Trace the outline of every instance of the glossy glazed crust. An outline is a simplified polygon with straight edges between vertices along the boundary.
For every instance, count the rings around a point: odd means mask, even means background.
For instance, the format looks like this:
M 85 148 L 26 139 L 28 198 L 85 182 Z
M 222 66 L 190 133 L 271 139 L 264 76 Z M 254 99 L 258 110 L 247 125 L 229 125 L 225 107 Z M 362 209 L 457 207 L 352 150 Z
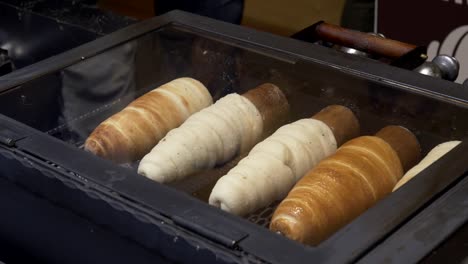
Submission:
M 277 231 L 294 240 L 307 244 L 316 245 L 328 237 L 391 192 L 397 181 L 403 176 L 403 170 L 397 154 L 387 142 L 375 136 L 364 136 L 352 140 L 346 143 L 333 155 L 321 162 L 298 182 L 275 211 L 270 227 L 272 231 Z

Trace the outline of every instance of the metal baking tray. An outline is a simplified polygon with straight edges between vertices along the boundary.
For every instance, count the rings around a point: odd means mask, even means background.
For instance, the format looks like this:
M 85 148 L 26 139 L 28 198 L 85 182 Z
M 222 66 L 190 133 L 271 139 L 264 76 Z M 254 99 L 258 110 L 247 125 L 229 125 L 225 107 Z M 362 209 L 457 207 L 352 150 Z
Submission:
M 413 218 L 460 182 L 468 169 L 468 124 L 464 119 L 468 113 L 468 93 L 461 85 L 421 75 L 365 58 L 356 57 L 328 48 L 253 30 L 178 11 L 174 11 L 163 16 L 141 22 L 57 56 L 22 69 L 0 78 L 0 159 L 5 166 L 0 167 L 2 178 L 60 206 L 110 232 L 114 233 L 155 254 L 176 262 L 295 263 L 310 261 L 317 263 L 355 262 L 366 256 Z M 137 97 L 165 82 L 181 76 L 191 76 L 204 83 L 216 100 L 231 92 L 242 93 L 264 82 L 275 83 L 285 92 L 292 107 L 292 119 L 307 117 L 330 104 L 340 104 L 350 107 L 357 115 L 361 123 L 362 134 L 372 134 L 387 124 L 402 125 L 412 130 L 420 140 L 424 155 L 437 144 L 454 139 L 464 140 L 461 144 L 398 191 L 383 200 L 316 247 L 304 246 L 265 229 L 275 205 L 244 218 L 230 215 L 204 203 L 211 181 L 224 174 L 235 162 L 195 175 L 189 180 L 165 186 L 137 175 L 134 164 L 117 165 L 81 150 L 84 140 L 98 124 Z M 22 173 L 16 173 L 11 169 L 14 164 Z

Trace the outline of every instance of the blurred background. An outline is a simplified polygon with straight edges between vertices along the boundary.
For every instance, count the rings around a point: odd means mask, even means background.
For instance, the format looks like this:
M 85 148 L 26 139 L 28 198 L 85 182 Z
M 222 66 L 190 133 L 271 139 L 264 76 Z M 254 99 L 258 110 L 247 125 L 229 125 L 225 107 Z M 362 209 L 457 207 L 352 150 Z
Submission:
M 460 0 L 414 0 L 410 1 L 398 0 L 269 0 L 136 0 L 132 1 L 118 0 L 0 0 L 0 66 L 0 75 L 10 72 L 11 66 L 2 66 L 11 61 L 16 62 L 13 68 L 19 68 L 71 48 L 139 21 L 165 13 L 174 9 L 178 9 L 271 33 L 289 37 L 321 20 L 343 27 L 360 31 L 381 33 L 387 38 L 427 48 L 428 61 L 432 61 L 437 56 L 442 54 L 456 57 L 460 64 L 458 77 L 455 82 L 464 83 L 468 78 L 468 1 Z M 83 34 L 71 33 L 78 29 L 84 29 Z M 55 39 L 50 37 L 51 32 L 55 32 Z M 75 36 L 71 39 L 67 34 Z
M 202 0 L 196 1 L 178 0 L 174 1 L 148 0 L 125 1 L 121 0 L 99 0 L 98 5 L 103 8 L 125 15 L 141 19 L 164 13 L 172 9 L 181 9 L 234 23 L 284 36 L 289 36 L 321 20 L 348 28 L 366 32 L 378 32 L 389 38 L 428 48 L 427 53 L 429 62 L 438 55 L 448 55 L 457 58 L 460 64 L 459 75 L 455 82 L 462 83 L 468 78 L 468 36 L 468 1 L 460 0 L 414 0 L 410 1 L 400 0 L 294 0 Z
M 134 17 L 140 19 L 151 17 L 157 14 L 165 13 L 171 9 L 184 9 L 188 11 L 200 13 L 207 13 L 211 9 L 218 9 L 218 12 L 224 13 L 236 13 L 239 18 L 238 22 L 245 26 L 281 35 L 288 36 L 304 28 L 313 24 L 319 20 L 325 20 L 330 23 L 337 24 L 341 24 L 345 26 L 366 31 L 372 31 L 374 22 L 374 0 L 317 0 L 313 1 L 307 0 L 294 0 L 290 1 L 278 0 L 247 0 L 241 1 L 237 0 L 193 1 L 176 0 L 178 1 L 144 0 L 129 1 L 121 0 L 100 0 L 97 4 L 101 7 L 125 15 Z M 213 13 L 213 17 L 218 18 Z
M 332 24 L 364 32 L 380 32 L 387 38 L 409 43 L 414 48 L 424 47 L 424 59 L 429 61 L 441 54 L 457 57 L 460 65 L 457 77 L 447 79 L 468 85 L 468 1 L 463 0 L 260 0 L 51 0 L 0 0 L 0 76 L 7 75 L 19 69 L 61 53 L 143 20 L 178 9 L 282 36 L 289 37 L 322 20 Z M 11 93 L 2 100 L 5 116 L 17 116 L 17 102 L 8 98 L 19 98 L 27 120 L 38 123 L 39 128 L 53 127 L 64 120 L 71 120 L 74 115 L 64 111 L 65 115 L 55 118 L 61 107 L 85 112 L 78 107 L 93 108 L 87 105 L 77 106 L 71 103 L 76 96 L 71 91 L 88 96 L 73 85 L 93 90 L 96 84 L 84 85 L 79 71 L 86 73 L 104 83 L 107 79 L 99 76 L 113 77 L 109 73 L 123 72 L 122 77 L 133 67 L 127 62 L 116 67 L 111 62 L 113 58 L 124 62 L 134 49 L 131 44 L 113 53 L 108 53 L 105 67 L 95 67 L 89 62 L 83 65 L 91 65 L 89 72 L 71 67 L 60 76 L 46 76 L 42 79 L 49 87 L 40 94 L 34 94 L 34 99 L 45 103 L 39 112 L 29 101 L 32 96 L 24 95 L 21 89 Z M 411 104 L 405 104 L 414 97 L 409 96 L 395 106 L 405 110 L 406 116 L 443 116 L 447 118 L 443 129 L 456 131 L 456 124 L 465 122 L 450 114 L 450 108 L 445 112 L 442 104 L 435 107 L 424 105 L 416 106 L 417 99 Z M 21 257 L 17 263 L 31 263 L 29 256 L 9 241 L 0 237 L 0 260 Z M 332 45 L 326 41 L 318 42 L 322 45 L 385 63 L 390 63 L 383 58 L 360 53 L 342 44 Z M 400 64 L 401 68 L 427 73 L 427 69 L 436 69 L 447 64 L 427 64 L 420 70 Z M 237 65 L 230 60 L 224 60 L 225 52 L 213 55 L 214 60 L 223 60 L 222 66 L 228 69 Z M 139 71 L 134 75 L 152 77 L 153 68 L 146 67 L 147 71 Z M 420 118 L 420 122 L 433 127 L 435 119 Z M 458 250 L 460 259 L 467 250 L 468 243 L 460 242 L 464 250 Z M 175 48 L 199 54 L 202 49 Z M 42 116 L 50 116 L 50 123 L 40 121 Z M 113 86 L 105 84 L 101 87 L 127 87 L 121 84 Z M 28 212 L 43 216 L 46 222 L 47 214 Z M 323 89 L 328 93 L 333 94 L 334 89 Z M 123 82 L 131 83 L 129 78 L 122 78 Z M 58 104 L 57 94 L 63 97 Z M 108 93 L 117 98 L 119 93 Z M 52 230 L 61 230 L 50 224 Z M 258 72 L 252 71 L 249 76 L 254 76 Z M 307 67 L 307 74 L 314 71 Z M 393 100 L 394 96 L 389 98 L 381 101 Z M 282 75 L 273 72 L 279 79 Z M 182 62 L 186 58 L 179 54 Z M 60 253 L 65 257 L 67 250 Z M 149 56 L 138 54 L 151 60 Z M 20 217 L 26 222 L 28 217 Z M 69 137 L 73 138 L 75 134 L 70 133 Z M 213 62 L 211 67 L 219 66 Z M 211 76 L 210 71 L 202 69 Z M 375 91 L 371 85 L 369 91 Z M 9 75 L 5 80 L 16 75 Z M 95 104 L 102 104 L 97 99 Z M 169 41 L 167 47 L 173 44 Z

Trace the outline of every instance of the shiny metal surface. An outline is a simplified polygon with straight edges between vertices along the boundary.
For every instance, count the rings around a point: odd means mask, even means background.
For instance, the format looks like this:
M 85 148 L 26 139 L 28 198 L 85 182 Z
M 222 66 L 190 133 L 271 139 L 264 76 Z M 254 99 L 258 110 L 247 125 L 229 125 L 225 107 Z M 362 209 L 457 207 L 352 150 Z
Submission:
M 337 46 L 336 49 L 348 54 L 364 57 L 370 57 L 370 54 L 351 48 L 341 46 Z
M 426 75 L 438 78 L 442 78 L 442 72 L 440 68 L 438 66 L 431 62 L 425 62 L 419 67 L 414 70 L 414 71 L 424 75 Z
M 442 78 L 451 81 L 453 81 L 457 79 L 460 67 L 458 60 L 454 57 L 446 55 L 438 55 L 431 61 L 441 70 L 442 74 Z
M 370 58 L 374 57 L 370 54 L 356 49 L 343 46 L 335 45 L 334 48 L 348 54 L 364 57 Z M 385 38 L 385 36 L 383 34 L 379 33 L 369 32 L 368 34 L 376 36 L 383 38 Z

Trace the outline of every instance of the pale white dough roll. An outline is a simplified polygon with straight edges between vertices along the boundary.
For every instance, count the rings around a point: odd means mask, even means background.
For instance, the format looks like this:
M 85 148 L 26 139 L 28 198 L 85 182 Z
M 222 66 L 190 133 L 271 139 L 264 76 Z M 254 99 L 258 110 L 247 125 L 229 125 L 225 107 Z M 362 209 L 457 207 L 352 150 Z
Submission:
M 266 206 L 277 200 L 284 198 L 297 181 L 309 170 L 315 166 L 319 161 L 335 152 L 338 147 L 333 132 L 324 122 L 310 118 L 297 121 L 279 128 L 276 132 L 253 148 L 247 157 L 241 160 L 238 165 L 231 170 L 217 182 L 209 198 L 209 203 L 224 210 L 237 215 L 244 215 Z
M 141 161 L 138 169 L 138 173 L 158 182 L 164 183 L 179 180 L 193 173 L 206 169 L 212 168 L 216 165 L 224 163 L 233 158 L 236 154 L 250 150 L 261 138 L 263 130 L 262 116 L 253 103 L 241 95 L 235 94 L 229 94 L 210 106 L 191 116 L 179 127 L 170 131 Z
M 428 167 L 458 145 L 462 141 L 450 141 L 438 145 L 431 150 L 418 164 L 413 167 L 399 180 L 397 184 L 392 191 L 395 191 L 422 171 Z

